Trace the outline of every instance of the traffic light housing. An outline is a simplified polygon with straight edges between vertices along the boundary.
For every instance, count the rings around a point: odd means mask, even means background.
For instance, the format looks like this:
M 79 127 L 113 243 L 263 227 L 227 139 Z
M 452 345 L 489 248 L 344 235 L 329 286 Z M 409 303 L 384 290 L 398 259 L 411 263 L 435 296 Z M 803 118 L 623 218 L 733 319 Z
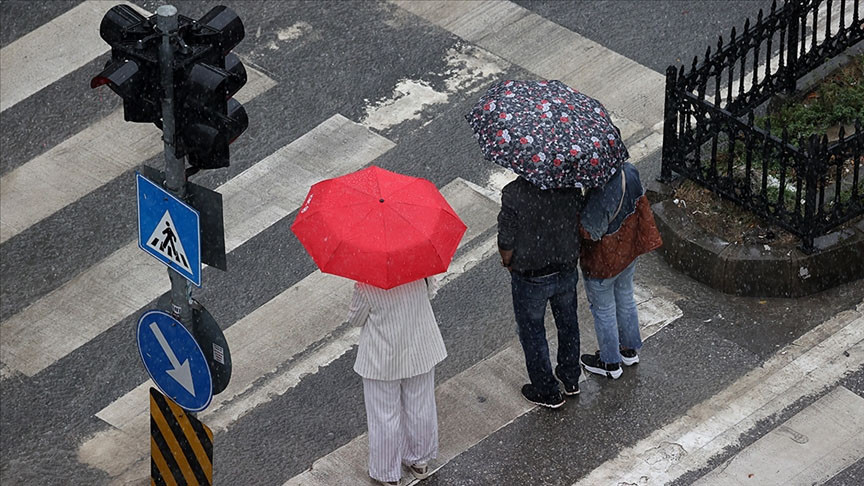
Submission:
M 243 23 L 234 11 L 224 6 L 216 6 L 197 21 L 181 15 L 177 16 L 178 28 L 172 39 L 174 111 L 175 127 L 173 145 L 176 158 L 187 156 L 193 172 L 202 169 L 226 167 L 230 164 L 229 145 L 248 128 L 248 118 L 242 105 L 232 97 L 247 81 L 245 68 L 237 56 L 230 52 L 246 36 Z M 128 5 L 118 5 L 109 10 L 100 24 L 100 35 L 112 48 L 112 56 L 101 73 L 91 80 L 91 88 L 107 85 L 124 100 L 124 119 L 135 122 L 150 122 L 162 129 L 161 100 L 164 96 L 160 75 L 159 52 L 163 34 L 156 28 L 156 15 L 146 18 Z
M 175 83 L 176 113 L 176 144 L 177 156 L 188 155 L 190 165 L 196 169 L 208 169 L 229 166 L 229 145 L 244 132 L 248 125 L 248 118 L 242 105 L 231 97 L 247 82 L 246 70 L 237 56 L 230 52 L 245 36 L 245 30 L 241 20 L 233 10 L 223 6 L 216 6 L 189 28 L 184 39 L 189 47 L 194 50 L 199 46 L 205 47 L 201 54 L 185 65 L 182 84 Z
M 100 24 L 100 36 L 112 47 L 111 59 L 107 62 L 103 71 L 91 79 L 91 88 L 107 85 L 123 99 L 125 121 L 153 123 L 161 121 L 162 115 L 161 110 L 158 50 L 147 49 L 146 45 L 152 42 L 153 23 L 128 5 L 118 5 L 108 11 Z

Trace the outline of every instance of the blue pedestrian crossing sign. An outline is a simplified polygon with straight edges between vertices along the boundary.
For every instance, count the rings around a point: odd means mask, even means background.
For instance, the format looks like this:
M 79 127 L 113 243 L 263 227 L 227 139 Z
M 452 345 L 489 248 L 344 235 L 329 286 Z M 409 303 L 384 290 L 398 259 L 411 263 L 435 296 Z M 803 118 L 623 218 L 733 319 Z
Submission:
M 157 184 L 136 172 L 138 215 L 138 244 L 140 248 L 180 274 L 197 286 L 201 287 L 201 260 L 200 219 L 199 212 L 176 197 Z
M 159 389 L 181 407 L 192 412 L 204 410 L 212 401 L 212 379 L 208 363 L 200 347 L 190 332 L 178 321 L 164 311 L 152 310 L 143 314 L 139 320 L 137 331 L 137 342 L 142 361 L 148 373 Z

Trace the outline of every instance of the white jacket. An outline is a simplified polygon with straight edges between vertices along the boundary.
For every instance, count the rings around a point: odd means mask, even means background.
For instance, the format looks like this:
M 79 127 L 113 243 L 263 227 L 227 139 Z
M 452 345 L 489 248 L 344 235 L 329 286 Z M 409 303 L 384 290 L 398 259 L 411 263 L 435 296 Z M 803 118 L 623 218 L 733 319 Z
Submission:
M 354 371 L 365 378 L 379 380 L 395 380 L 412 377 L 427 372 L 446 357 L 446 349 L 429 300 L 437 293 L 437 279 L 431 277 L 427 279 L 421 279 L 387 290 L 356 282 L 348 317 L 349 324 L 362 326 Z

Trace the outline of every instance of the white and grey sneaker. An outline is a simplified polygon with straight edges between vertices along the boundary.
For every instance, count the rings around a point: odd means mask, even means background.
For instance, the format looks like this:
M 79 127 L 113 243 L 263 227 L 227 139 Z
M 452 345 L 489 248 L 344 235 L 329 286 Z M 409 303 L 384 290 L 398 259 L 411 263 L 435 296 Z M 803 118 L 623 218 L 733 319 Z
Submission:
M 631 366 L 639 363 L 639 357 L 637 351 L 632 349 L 622 350 L 621 349 L 620 353 L 622 357 L 622 364 L 626 366 Z

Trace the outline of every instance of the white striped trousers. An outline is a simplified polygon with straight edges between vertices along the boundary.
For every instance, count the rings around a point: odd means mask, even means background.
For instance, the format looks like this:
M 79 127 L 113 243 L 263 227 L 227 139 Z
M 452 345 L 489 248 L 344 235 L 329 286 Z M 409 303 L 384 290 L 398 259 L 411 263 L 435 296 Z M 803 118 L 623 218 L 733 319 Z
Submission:
M 437 413 L 434 392 L 434 368 L 428 372 L 406 379 L 386 381 L 363 378 L 364 396 L 367 415 L 369 447 L 369 466 L 370 476 L 374 479 L 387 482 L 400 480 L 402 473 L 402 464 L 426 463 L 438 455 L 438 430 Z

